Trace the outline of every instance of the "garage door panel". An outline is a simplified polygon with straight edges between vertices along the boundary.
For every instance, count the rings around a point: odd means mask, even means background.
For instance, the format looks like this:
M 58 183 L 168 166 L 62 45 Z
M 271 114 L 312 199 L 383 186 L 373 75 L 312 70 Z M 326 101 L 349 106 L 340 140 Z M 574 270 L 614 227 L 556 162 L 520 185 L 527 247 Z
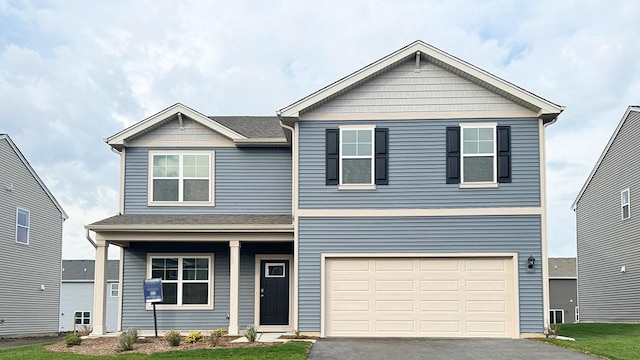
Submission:
M 326 261 L 325 335 L 330 336 L 436 336 L 459 337 L 512 337 L 516 328 L 513 301 L 515 285 L 511 258 L 391 258 L 373 258 L 363 259 L 335 258 Z

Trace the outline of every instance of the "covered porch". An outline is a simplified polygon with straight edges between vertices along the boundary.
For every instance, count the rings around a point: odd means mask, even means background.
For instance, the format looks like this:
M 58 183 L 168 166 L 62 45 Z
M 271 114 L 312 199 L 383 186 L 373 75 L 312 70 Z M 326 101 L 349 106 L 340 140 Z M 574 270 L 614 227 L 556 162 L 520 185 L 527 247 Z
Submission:
M 93 335 L 105 335 L 107 290 L 106 271 L 108 248 L 111 244 L 121 247 L 118 319 L 118 330 L 133 327 L 143 330 L 153 326 L 152 306 L 143 302 L 142 279 L 162 277 L 165 301 L 157 306 L 158 330 L 212 330 L 220 327 L 227 328 L 230 334 L 240 334 L 248 325 L 256 325 L 260 331 L 291 331 L 297 328 L 296 304 L 297 260 L 294 256 L 294 228 L 291 215 L 140 215 L 127 214 L 114 216 L 86 226 L 87 230 L 95 232 L 96 259 L 93 319 Z

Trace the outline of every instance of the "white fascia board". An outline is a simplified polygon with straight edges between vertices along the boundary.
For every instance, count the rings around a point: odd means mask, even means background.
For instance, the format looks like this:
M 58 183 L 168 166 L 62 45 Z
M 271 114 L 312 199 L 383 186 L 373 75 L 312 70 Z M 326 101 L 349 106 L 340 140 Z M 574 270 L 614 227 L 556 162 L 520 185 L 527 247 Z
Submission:
M 112 146 L 119 145 L 124 145 L 126 140 L 144 130 L 157 124 L 178 113 L 181 113 L 204 126 L 209 128 L 227 137 L 232 140 L 246 139 L 246 137 L 228 128 L 200 113 L 180 103 L 177 103 L 165 109 L 105 139 L 106 143 Z
M 135 224 L 133 225 L 86 225 L 85 228 L 89 230 L 98 232 L 103 231 L 121 231 L 134 232 L 138 231 L 147 232 L 208 232 L 214 231 L 219 232 L 288 232 L 293 231 L 293 224 L 271 225 L 173 225 L 155 224 L 151 225 L 143 224 Z
M 301 111 L 358 83 L 395 63 L 403 60 L 418 51 L 428 57 L 438 60 L 472 76 L 483 82 L 506 92 L 540 109 L 538 115 L 559 114 L 566 108 L 544 99 L 462 60 L 423 42 L 419 40 L 351 74 L 284 108 L 276 112 L 280 118 L 298 118 Z
M 576 198 L 570 208 L 575 211 L 578 203 L 581 198 L 586 190 L 591 181 L 602 162 L 605 156 L 612 145 L 620 130 L 631 112 L 632 111 L 636 112 L 640 112 L 640 107 L 630 105 L 622 117 L 619 123 L 608 142 L 596 163 L 590 174 L 585 182 L 582 187 Z

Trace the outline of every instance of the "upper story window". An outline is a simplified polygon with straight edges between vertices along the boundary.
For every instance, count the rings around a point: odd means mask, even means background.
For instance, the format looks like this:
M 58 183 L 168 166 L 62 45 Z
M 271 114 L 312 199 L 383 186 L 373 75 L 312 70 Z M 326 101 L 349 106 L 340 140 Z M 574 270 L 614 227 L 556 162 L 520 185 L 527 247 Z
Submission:
M 201 151 L 187 152 L 152 152 L 148 155 L 150 159 L 149 170 L 149 205 L 213 205 L 213 181 L 214 153 Z
M 17 208 L 16 215 L 16 229 L 15 242 L 23 244 L 29 244 L 30 215 L 30 211 L 21 208 Z
M 340 165 L 341 171 L 340 184 L 349 185 L 373 185 L 373 173 L 374 165 L 373 161 L 374 145 L 373 138 L 374 126 L 366 127 L 340 127 Z
M 627 189 L 621 191 L 621 209 L 622 219 L 628 219 L 630 216 L 630 191 L 627 187 Z
M 451 184 L 460 184 L 460 187 L 497 187 L 499 183 L 511 183 L 511 126 L 499 126 L 495 123 L 465 123 L 458 126 L 446 127 L 446 183 Z
M 148 278 L 162 278 L 163 302 L 159 303 L 159 308 L 172 309 L 213 309 L 213 255 L 204 256 L 200 255 L 179 255 L 150 255 L 148 261 Z

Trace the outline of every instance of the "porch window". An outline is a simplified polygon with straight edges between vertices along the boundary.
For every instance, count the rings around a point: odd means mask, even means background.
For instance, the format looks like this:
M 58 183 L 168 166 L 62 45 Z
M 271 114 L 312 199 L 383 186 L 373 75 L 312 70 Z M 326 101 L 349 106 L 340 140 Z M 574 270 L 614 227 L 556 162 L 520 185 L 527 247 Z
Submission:
M 179 152 L 151 152 L 149 154 L 149 205 L 213 205 L 213 163 L 214 153 L 198 151 L 185 153 Z
M 199 254 L 197 255 L 150 255 L 148 263 L 148 278 L 158 278 L 162 279 L 163 296 L 163 302 L 158 303 L 158 308 L 213 309 L 213 255 L 208 255 L 204 256 Z

